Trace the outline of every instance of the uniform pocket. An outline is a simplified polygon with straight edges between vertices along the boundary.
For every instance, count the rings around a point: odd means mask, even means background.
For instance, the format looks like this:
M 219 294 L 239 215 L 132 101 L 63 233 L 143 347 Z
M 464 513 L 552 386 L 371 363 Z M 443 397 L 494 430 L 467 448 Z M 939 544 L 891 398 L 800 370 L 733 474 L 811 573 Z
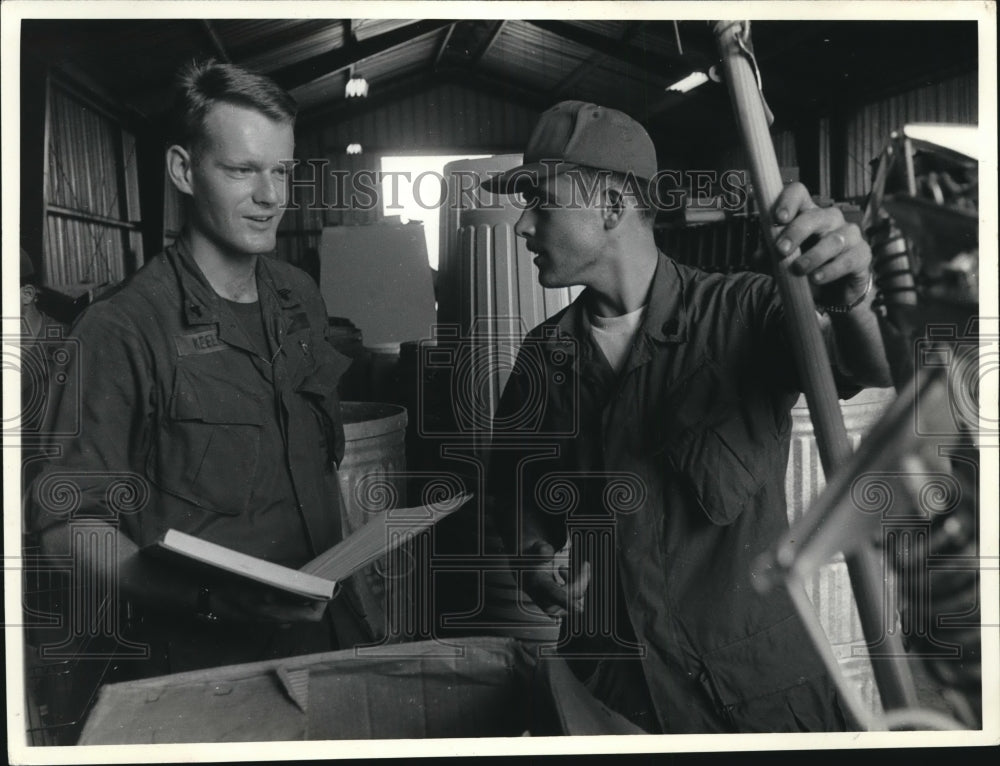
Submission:
M 165 491 L 204 509 L 228 515 L 237 515 L 244 512 L 248 506 L 259 458 L 264 404 L 257 396 L 225 386 L 212 379 L 200 379 L 197 374 L 178 367 L 167 416 L 161 422 L 147 461 L 147 473 L 151 481 Z
M 718 525 L 726 525 L 734 522 L 750 503 L 763 484 L 764 473 L 757 469 L 752 454 L 740 456 L 727 440 L 726 431 L 730 424 L 724 424 L 720 427 L 707 427 L 693 433 L 687 448 L 673 453 L 698 505 L 712 523 Z
M 329 463 L 338 466 L 343 457 L 345 442 L 337 385 L 341 377 L 351 364 L 351 360 L 335 351 L 324 342 L 306 358 L 307 364 L 300 366 L 300 374 L 294 388 L 296 394 L 304 398 L 317 419 L 321 431 L 323 435 Z
M 666 455 L 670 469 L 677 474 L 697 505 L 714 525 L 730 524 L 740 515 L 761 488 L 766 474 L 763 463 L 767 455 L 766 445 L 761 443 L 762 431 L 749 422 L 734 382 L 726 379 L 713 361 L 705 360 L 680 386 L 673 388 L 663 402 L 663 413 L 659 421 L 665 425 L 658 438 L 660 450 Z
M 700 680 L 719 708 L 720 714 L 738 732 L 839 731 L 845 728 L 846 722 L 832 683 L 795 615 L 790 615 L 776 624 L 733 643 L 709 652 L 702 657 L 704 668 Z

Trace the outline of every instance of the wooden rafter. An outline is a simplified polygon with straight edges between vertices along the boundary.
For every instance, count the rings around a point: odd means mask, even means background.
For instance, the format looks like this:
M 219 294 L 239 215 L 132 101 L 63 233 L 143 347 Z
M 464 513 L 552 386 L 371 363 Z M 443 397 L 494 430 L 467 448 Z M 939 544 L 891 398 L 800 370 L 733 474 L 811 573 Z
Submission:
M 372 37 L 361 42 L 354 42 L 268 73 L 279 85 L 287 90 L 292 90 L 329 74 L 343 70 L 363 59 L 380 54 L 450 25 L 453 21 L 436 19 L 415 22 L 406 26 Z
M 209 20 L 203 18 L 202 24 L 216 55 L 226 62 L 231 62 L 231 58 L 226 48 L 218 34 L 215 28 Z
M 432 67 L 437 68 L 438 67 L 456 27 L 455 22 L 449 26 L 434 56 Z
M 482 44 L 472 58 L 472 63 L 475 64 L 482 60 L 491 48 L 500 34 L 506 24 L 506 20 L 502 20 L 495 23 L 484 40 Z
M 600 51 L 579 65 L 552 89 L 552 100 L 557 101 L 561 98 L 573 87 L 591 72 L 595 68 L 600 65 L 610 57 L 610 53 Z M 620 36 L 618 41 L 620 45 L 625 45 L 642 30 L 643 22 L 634 21 L 627 24 L 624 33 Z
M 659 78 L 669 78 L 681 70 L 692 66 L 691 62 L 701 58 L 702 54 L 694 51 L 683 57 L 637 48 L 575 26 L 566 22 L 541 20 L 529 20 L 528 23 L 542 30 L 611 58 L 627 63 L 631 67 Z

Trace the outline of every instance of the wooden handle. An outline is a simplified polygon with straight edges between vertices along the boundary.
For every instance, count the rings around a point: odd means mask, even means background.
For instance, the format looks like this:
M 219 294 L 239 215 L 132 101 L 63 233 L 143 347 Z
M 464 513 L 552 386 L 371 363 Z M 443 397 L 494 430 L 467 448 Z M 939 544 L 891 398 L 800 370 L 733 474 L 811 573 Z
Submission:
M 836 471 L 847 463 L 853 452 L 844 424 L 827 350 L 819 325 L 812 294 L 805 277 L 792 275 L 788 268 L 800 251 L 785 257 L 775 247 L 777 229 L 772 218 L 772 209 L 783 187 L 758 81 L 744 46 L 749 44 L 749 33 L 743 21 L 720 21 L 715 24 L 714 30 L 735 115 L 749 157 L 751 178 L 765 236 L 774 267 L 774 274 L 785 310 L 788 335 L 808 407 L 825 476 L 830 480 Z M 879 646 L 881 657 L 873 653 L 873 667 L 884 706 L 888 709 L 912 705 L 916 702 L 913 682 L 905 663 L 905 654 L 898 632 L 884 635 L 885 605 L 883 594 L 882 568 L 871 551 L 856 550 L 845 557 L 865 636 L 870 646 Z M 808 514 L 797 527 L 810 537 L 823 531 L 829 521 L 821 514 Z
M 772 209 L 783 186 L 756 76 L 738 40 L 743 33 L 743 22 L 724 21 L 716 23 L 715 30 L 734 111 L 750 159 L 750 172 L 765 239 L 774 264 L 774 272 L 785 311 L 790 342 L 809 409 L 825 474 L 829 475 L 850 456 L 852 451 L 844 425 L 826 346 L 820 328 L 811 291 L 806 279 L 789 273 L 789 265 L 799 254 L 799 250 L 785 258 L 775 247 L 777 228 L 772 218 Z

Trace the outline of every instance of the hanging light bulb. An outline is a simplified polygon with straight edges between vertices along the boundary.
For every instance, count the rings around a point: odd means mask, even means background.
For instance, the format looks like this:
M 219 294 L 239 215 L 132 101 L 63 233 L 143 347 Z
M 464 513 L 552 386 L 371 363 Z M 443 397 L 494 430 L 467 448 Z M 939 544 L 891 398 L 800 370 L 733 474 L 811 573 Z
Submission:
M 346 153 L 349 155 L 360 155 L 362 152 L 362 145 L 359 143 L 350 143 L 346 148 Z
M 345 98 L 351 98 L 355 97 L 362 98 L 367 97 L 369 88 L 368 81 L 363 77 L 352 73 L 345 86 Z

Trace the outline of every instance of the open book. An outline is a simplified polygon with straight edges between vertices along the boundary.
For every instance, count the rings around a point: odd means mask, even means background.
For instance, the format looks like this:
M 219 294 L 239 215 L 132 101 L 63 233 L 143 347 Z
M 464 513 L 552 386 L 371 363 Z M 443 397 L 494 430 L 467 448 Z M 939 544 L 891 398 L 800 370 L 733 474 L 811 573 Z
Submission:
M 144 548 L 144 552 L 186 565 L 217 570 L 230 576 L 242 577 L 310 600 L 330 600 L 333 596 L 336 583 L 397 548 L 418 533 L 430 527 L 462 506 L 472 497 L 464 492 L 445 501 L 417 507 L 394 509 L 374 516 L 372 520 L 344 540 L 318 556 L 297 570 L 242 553 L 173 529 L 168 530 L 160 540 Z

